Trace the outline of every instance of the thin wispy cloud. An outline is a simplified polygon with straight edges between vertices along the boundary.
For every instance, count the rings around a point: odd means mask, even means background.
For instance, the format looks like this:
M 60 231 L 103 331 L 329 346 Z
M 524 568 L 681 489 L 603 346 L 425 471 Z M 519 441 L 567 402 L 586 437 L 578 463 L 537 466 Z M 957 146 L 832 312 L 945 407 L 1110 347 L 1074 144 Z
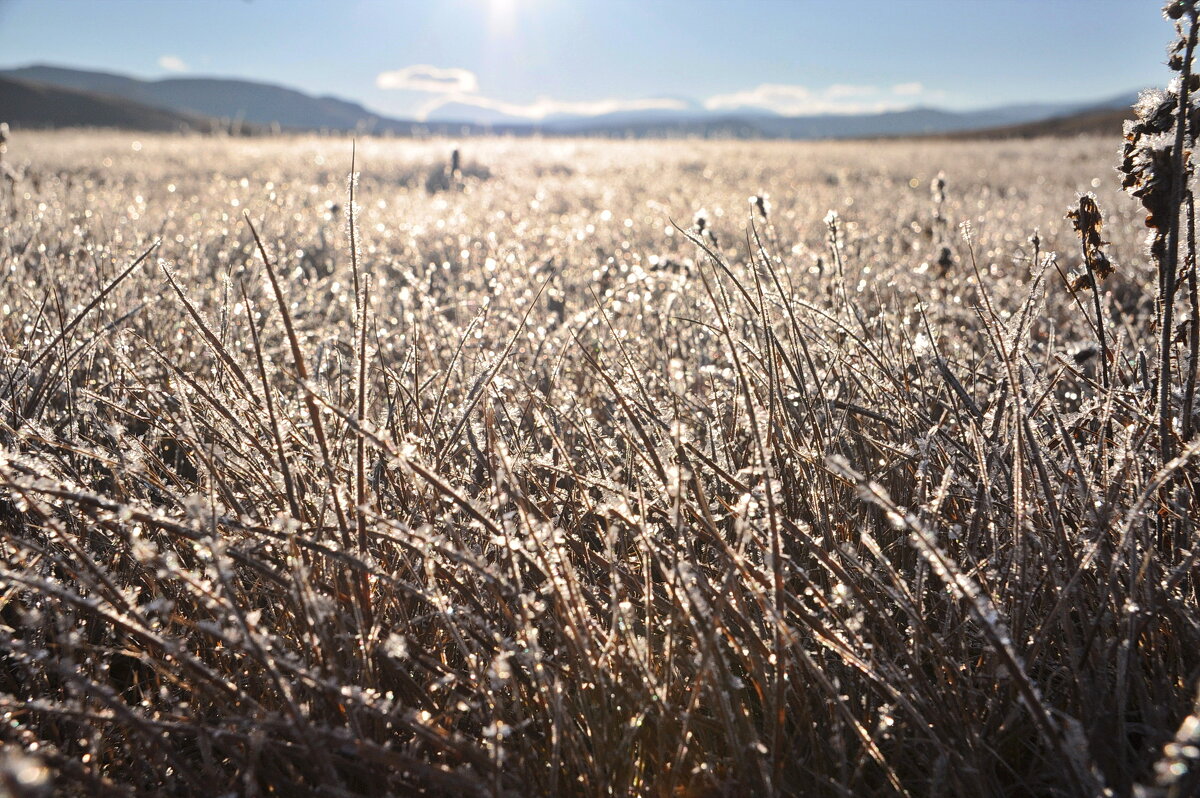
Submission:
M 558 115 L 595 116 L 619 112 L 652 110 L 681 111 L 690 107 L 684 100 L 665 98 L 637 99 L 604 99 L 585 101 L 565 101 L 543 96 L 529 103 L 510 102 L 481 94 L 477 74 L 467 69 L 414 65 L 398 70 L 379 73 L 375 84 L 382 89 L 424 92 L 436 95 L 420 105 L 413 115 L 420 120 L 428 119 L 446 106 L 467 106 L 529 121 L 537 121 Z M 795 84 L 765 83 L 744 90 L 710 96 L 701 103 L 709 111 L 757 109 L 787 116 L 872 113 L 908 108 L 922 98 L 933 96 L 920 82 L 906 82 L 887 87 L 842 83 L 816 88 Z
M 925 90 L 923 84 L 919 82 L 908 82 L 894 85 L 891 90 L 894 95 L 901 96 L 913 96 L 922 94 Z
M 532 103 L 512 103 L 476 95 L 449 95 L 432 100 L 421 107 L 416 113 L 417 119 L 424 120 L 441 108 L 449 104 L 464 105 L 494 111 L 510 116 L 536 121 L 559 115 L 595 116 L 623 111 L 664 110 L 680 110 L 688 107 L 684 101 L 672 99 L 646 99 L 634 100 L 606 99 L 594 101 L 559 101 L 546 97 L 540 97 Z
M 645 99 L 627 100 L 610 98 L 591 101 L 565 101 L 543 96 L 530 103 L 514 103 L 479 94 L 479 82 L 475 72 L 462 68 L 445 68 L 426 65 L 414 65 L 397 70 L 380 73 L 376 78 L 376 86 L 381 89 L 424 92 L 439 95 L 421 104 L 413 116 L 422 121 L 447 105 L 464 105 L 536 122 L 557 115 L 594 116 L 622 111 L 655 110 L 676 110 L 688 107 L 684 101 L 673 99 Z
M 168 54 L 160 56 L 157 62 L 159 67 L 167 71 L 180 73 L 189 71 L 188 65 L 178 56 Z
M 443 68 L 427 65 L 413 65 L 398 70 L 382 72 L 376 77 L 376 86 L 381 89 L 390 90 L 401 90 L 438 93 L 456 93 L 471 94 L 477 92 L 479 87 L 477 76 L 469 70 L 458 68 Z
M 878 88 L 873 86 L 841 84 L 834 84 L 824 90 L 823 95 L 827 98 L 831 99 L 870 96 L 879 92 Z
M 836 84 L 820 89 L 794 84 L 765 83 L 749 89 L 711 96 L 704 101 L 705 107 L 712 111 L 746 109 L 759 109 L 787 116 L 872 113 L 908 108 L 914 99 L 926 93 L 924 87 L 916 82 L 899 84 L 889 91 L 878 87 L 865 85 Z
M 725 110 L 746 107 L 753 107 L 774 110 L 784 114 L 794 109 L 804 109 L 816 100 L 811 90 L 801 85 L 777 84 L 761 84 L 755 88 L 736 92 L 711 96 L 703 104 L 710 110 Z

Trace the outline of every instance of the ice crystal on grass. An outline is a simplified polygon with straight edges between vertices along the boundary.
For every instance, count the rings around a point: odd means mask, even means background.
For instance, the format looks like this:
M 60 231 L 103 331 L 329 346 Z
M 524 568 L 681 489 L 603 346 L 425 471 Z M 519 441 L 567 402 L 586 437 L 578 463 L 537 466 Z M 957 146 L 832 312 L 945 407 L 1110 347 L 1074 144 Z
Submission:
M 360 140 L 352 206 L 335 141 L 142 137 L 136 161 L 123 134 L 15 133 L 10 144 L 40 181 L 11 217 L 0 318 L 0 743 L 42 763 L 69 792 L 97 787 L 177 794 L 294 790 L 346 794 L 885 794 L 1124 793 L 1189 760 L 1191 740 L 1160 751 L 1193 708 L 1196 640 L 1190 453 L 1165 470 L 1146 457 L 1148 371 L 1136 353 L 1153 350 L 1146 275 L 1132 267 L 1106 281 L 1113 382 L 1103 386 L 1096 359 L 1064 355 L 1097 337 L 1073 296 L 1038 282 L 1050 251 L 1080 250 L 1061 214 L 1086 176 L 1110 165 L 1112 141 L 1085 139 L 996 145 L 915 142 L 759 144 L 477 140 L 448 171 L 445 142 Z M 1137 263 L 1141 233 L 1116 186 L 1095 188 L 1109 222 L 1081 242 L 1116 262 Z M 156 235 L 165 269 L 134 271 L 56 342 L 64 326 Z M 1007 268 L 1031 246 L 1042 256 L 1034 270 Z M 970 246 L 955 245 L 948 230 L 970 219 Z M 354 209 L 356 265 L 341 217 Z M 704 205 L 688 236 L 670 227 Z

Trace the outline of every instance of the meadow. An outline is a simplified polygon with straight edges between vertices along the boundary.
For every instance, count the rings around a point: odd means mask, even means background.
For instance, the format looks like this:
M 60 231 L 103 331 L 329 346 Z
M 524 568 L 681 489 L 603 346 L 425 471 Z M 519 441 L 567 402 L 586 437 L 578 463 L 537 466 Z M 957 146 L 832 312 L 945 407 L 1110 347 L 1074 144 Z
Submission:
M 232 139 L 93 131 L 15 132 L 5 158 L 17 177 L 0 195 L 0 784 L 12 794 L 115 795 L 1190 795 L 1197 785 L 1200 582 L 1196 545 L 1194 262 L 1182 263 L 1167 451 L 1157 382 L 1161 278 L 1138 201 L 1121 192 L 1116 138 L 792 143 L 468 139 L 462 142 L 298 137 Z M 1102 245 L 1070 220 L 1089 191 L 1103 216 Z M 1097 295 L 1083 286 L 1100 253 L 1116 265 Z

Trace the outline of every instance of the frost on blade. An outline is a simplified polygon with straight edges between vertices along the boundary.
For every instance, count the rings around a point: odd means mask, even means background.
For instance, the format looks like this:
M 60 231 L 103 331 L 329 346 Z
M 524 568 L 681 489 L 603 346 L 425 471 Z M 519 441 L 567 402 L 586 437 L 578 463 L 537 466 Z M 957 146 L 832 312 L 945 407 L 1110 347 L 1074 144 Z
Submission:
M 1158 283 L 1112 170 L 1112 138 L 794 142 L 358 136 L 355 154 L 335 137 L 13 130 L 3 162 L 19 173 L 13 193 L 0 181 L 0 745 L 0 793 L 18 776 L 56 791 L 196 795 L 290 791 L 352 795 L 792 795 L 1125 794 L 1193 764 L 1196 580 L 1195 421 L 1178 413 L 1168 426 L 1182 454 L 1161 463 L 1156 447 Z M 1169 95 L 1148 95 L 1138 116 L 1131 189 L 1163 197 L 1172 132 L 1159 117 Z M 1176 410 L 1189 402 L 1191 269 L 1183 244 L 1168 396 Z M 1085 293 L 1054 290 L 1058 267 L 1103 258 L 1126 266 Z M 155 261 L 99 294 L 160 236 Z M 1074 197 L 1080 230 L 1061 215 Z

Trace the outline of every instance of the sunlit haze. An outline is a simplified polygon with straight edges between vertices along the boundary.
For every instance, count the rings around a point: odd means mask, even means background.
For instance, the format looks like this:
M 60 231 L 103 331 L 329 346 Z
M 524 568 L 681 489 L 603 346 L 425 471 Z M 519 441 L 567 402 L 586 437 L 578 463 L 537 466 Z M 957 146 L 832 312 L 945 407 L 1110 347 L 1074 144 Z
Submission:
M 756 2 L 583 0 L 442 0 L 438 2 L 321 2 L 273 0 L 206 2 L 0 0 L 0 67 L 42 63 L 110 71 L 146 78 L 180 75 L 226 76 L 273 83 L 353 100 L 387 115 L 422 118 L 447 105 L 536 119 L 560 113 L 587 114 L 642 108 L 755 108 L 790 115 L 867 112 L 922 106 L 962 109 L 1015 103 L 1099 100 L 1163 82 L 1162 21 L 1131 0 L 1030 0 L 806 2 L 763 0 Z

